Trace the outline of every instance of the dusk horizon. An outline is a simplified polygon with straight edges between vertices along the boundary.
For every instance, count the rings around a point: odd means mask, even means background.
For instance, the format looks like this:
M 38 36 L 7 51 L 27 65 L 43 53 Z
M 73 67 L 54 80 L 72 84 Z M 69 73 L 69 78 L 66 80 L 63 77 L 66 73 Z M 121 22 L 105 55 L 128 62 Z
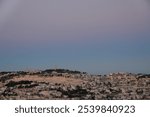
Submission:
M 150 74 L 150 3 L 148 0 L 139 0 L 133 1 L 129 0 L 123 1 L 116 0 L 112 1 L 100 0 L 75 0 L 77 1 L 69 0 L 56 1 L 42 0 L 25 0 L 1 0 L 0 3 L 0 71 L 14 71 L 38 69 L 41 70 L 57 68 L 68 69 L 81 71 L 93 74 L 105 74 L 115 72 L 147 73 Z

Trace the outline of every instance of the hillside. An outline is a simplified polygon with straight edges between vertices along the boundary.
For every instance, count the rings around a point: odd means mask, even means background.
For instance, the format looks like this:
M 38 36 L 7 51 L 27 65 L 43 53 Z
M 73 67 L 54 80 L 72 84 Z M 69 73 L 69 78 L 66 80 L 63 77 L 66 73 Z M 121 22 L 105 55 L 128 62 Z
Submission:
M 8 99 L 6 100 L 13 99 L 17 100 L 21 99 L 25 100 L 28 99 L 32 100 L 33 99 L 39 100 L 40 99 L 44 100 L 45 99 L 51 100 L 54 99 L 60 100 L 64 99 L 75 100 L 75 99 L 80 100 L 95 100 L 108 100 L 131 99 L 150 99 L 150 75 L 148 74 L 143 74 L 121 73 L 112 73 L 108 75 L 91 75 L 85 72 L 67 70 L 65 69 L 47 69 L 49 70 L 29 72 L 24 71 L 10 72 L 0 72 L 0 99 L 3 100 Z

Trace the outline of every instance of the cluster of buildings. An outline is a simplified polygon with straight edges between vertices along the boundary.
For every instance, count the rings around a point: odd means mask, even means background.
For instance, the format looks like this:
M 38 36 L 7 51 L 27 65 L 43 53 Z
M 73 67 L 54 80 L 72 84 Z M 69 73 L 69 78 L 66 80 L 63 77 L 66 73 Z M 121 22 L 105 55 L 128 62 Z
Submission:
M 91 75 L 87 73 L 83 72 L 66 70 L 62 69 L 50 69 L 50 70 L 31 72 L 20 71 L 18 72 L 0 72 L 0 99 L 73 99 L 79 99 L 83 100 L 85 99 L 106 100 L 135 99 L 133 100 L 140 99 L 150 99 L 150 75 L 148 74 L 137 74 L 118 72 L 120 73 L 111 73 L 107 75 Z M 38 76 L 39 78 L 43 78 L 47 80 L 39 81 L 37 80 L 37 81 L 23 77 L 26 76 Z M 51 79 L 55 79 L 57 76 L 57 80 L 61 80 L 65 78 L 66 78 L 66 82 L 51 82 Z M 15 81 L 14 82 L 14 78 L 23 78 L 23 80 Z M 81 82 L 79 83 L 72 83 L 78 81 L 77 80 Z M 49 82 L 46 81 L 48 80 Z

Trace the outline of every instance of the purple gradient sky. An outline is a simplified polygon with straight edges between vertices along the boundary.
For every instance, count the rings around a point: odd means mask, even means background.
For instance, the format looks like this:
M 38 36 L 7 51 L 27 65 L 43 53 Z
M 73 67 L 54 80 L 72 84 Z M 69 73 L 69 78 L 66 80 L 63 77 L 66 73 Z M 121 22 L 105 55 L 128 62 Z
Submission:
M 0 0 L 0 71 L 9 70 L 40 69 L 53 68 L 54 66 L 85 71 L 92 73 L 105 73 L 121 71 L 130 72 L 137 72 L 149 73 L 150 67 L 150 2 L 146 0 L 74 0 L 14 0 Z

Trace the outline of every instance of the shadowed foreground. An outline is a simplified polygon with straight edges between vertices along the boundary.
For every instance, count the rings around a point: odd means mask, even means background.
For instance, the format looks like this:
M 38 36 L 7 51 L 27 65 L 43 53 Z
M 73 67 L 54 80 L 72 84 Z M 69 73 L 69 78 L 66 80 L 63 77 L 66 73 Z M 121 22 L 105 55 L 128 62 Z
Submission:
M 98 100 L 102 100 L 135 99 L 150 99 L 150 75 L 146 74 L 142 74 L 122 73 L 114 73 L 107 75 L 90 75 L 84 72 L 66 70 L 62 69 L 50 69 L 48 70 L 43 71 L 27 72 L 23 71 L 13 72 L 0 72 L 0 98 L 1 100 L 8 99 L 13 99 L 17 100 L 22 99 L 37 99 L 35 100 L 43 99 L 41 100 L 48 99 L 68 99 L 75 100 L 73 99 L 82 100 L 94 100 L 94 99 Z

